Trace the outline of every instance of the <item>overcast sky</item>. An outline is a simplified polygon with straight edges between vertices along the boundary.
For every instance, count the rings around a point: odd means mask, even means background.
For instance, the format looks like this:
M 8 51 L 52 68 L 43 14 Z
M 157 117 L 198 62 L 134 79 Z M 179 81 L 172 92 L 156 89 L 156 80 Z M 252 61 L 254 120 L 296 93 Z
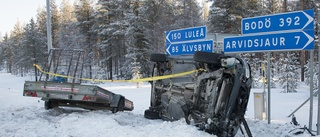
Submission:
M 29 22 L 32 17 L 35 19 L 36 14 L 38 8 L 45 7 L 46 5 L 46 0 L 0 0 L 0 26 L 0 32 L 3 36 L 7 31 L 9 34 L 12 29 L 13 31 L 13 26 L 17 23 L 18 19 L 22 24 Z M 60 4 L 62 0 L 56 0 L 57 5 L 61 5 Z
M 36 20 L 36 15 L 38 7 L 39 8 L 41 8 L 46 6 L 46 0 L 0 0 L 0 34 L 1 38 L 6 32 L 10 33 L 10 31 L 12 31 L 14 26 L 17 22 L 19 20 L 21 24 L 25 24 L 29 22 L 32 17 Z M 60 6 L 62 0 L 56 0 L 56 5 Z M 75 0 L 69 0 L 71 4 Z M 197 0 L 199 2 L 203 0 Z

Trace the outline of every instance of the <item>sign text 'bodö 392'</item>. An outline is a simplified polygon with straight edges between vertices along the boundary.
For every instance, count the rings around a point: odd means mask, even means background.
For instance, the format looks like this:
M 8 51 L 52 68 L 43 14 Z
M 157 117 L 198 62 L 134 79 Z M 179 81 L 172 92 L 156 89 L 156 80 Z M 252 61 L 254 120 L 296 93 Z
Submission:
M 242 19 L 242 29 L 241 27 L 242 34 L 262 33 L 265 32 L 283 31 L 292 30 L 307 30 L 314 29 L 314 20 L 313 18 L 314 14 L 314 10 L 305 10 L 303 11 L 288 12 L 284 13 L 270 15 L 247 18 Z
M 242 21 L 242 34 L 247 34 L 241 36 L 224 38 L 224 52 L 255 52 L 274 51 L 297 50 L 310 50 L 314 49 L 314 10 L 306 10 L 302 11 L 299 11 L 276 14 L 256 17 L 248 18 L 244 18 Z

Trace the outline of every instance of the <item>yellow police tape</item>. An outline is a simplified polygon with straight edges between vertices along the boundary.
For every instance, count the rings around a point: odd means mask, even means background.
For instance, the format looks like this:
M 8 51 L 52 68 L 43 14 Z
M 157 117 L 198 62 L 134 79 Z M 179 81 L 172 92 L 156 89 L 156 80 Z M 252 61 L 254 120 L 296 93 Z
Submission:
M 43 71 L 39 65 L 35 64 L 33 64 L 39 71 L 45 74 L 56 76 L 62 77 L 65 78 L 73 78 L 87 81 L 98 82 L 144 82 L 158 80 L 167 79 L 177 77 L 183 76 L 187 75 L 192 74 L 199 71 L 204 71 L 204 69 L 201 69 L 189 71 L 180 73 L 167 75 L 152 77 L 138 79 L 126 80 L 100 80 L 96 79 L 82 78 L 78 78 L 70 76 L 63 75 L 59 74 L 52 73 Z

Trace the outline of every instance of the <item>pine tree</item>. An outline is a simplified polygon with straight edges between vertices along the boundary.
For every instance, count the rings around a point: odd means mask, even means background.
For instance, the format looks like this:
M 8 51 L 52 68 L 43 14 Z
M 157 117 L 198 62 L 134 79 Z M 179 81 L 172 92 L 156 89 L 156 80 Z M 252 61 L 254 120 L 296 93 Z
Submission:
M 100 39 L 100 41 L 98 44 L 103 51 L 105 56 L 104 57 L 104 61 L 107 66 L 107 70 L 109 73 L 109 78 L 112 79 L 114 74 L 121 75 L 121 71 L 118 71 L 121 69 L 124 62 L 124 56 L 126 51 L 125 42 L 125 36 L 126 30 L 128 26 L 128 22 L 124 19 L 125 15 L 128 11 L 130 4 L 130 0 L 126 0 L 108 1 L 99 0 L 98 3 L 99 7 L 96 16 L 95 14 L 97 25 L 96 30 Z
M 127 66 L 133 60 L 129 53 L 136 52 L 134 56 L 142 65 L 141 69 L 145 70 L 143 75 L 148 75 L 149 71 L 148 65 L 144 65 L 148 62 L 147 52 L 151 52 L 144 48 L 151 46 L 151 44 L 147 40 L 149 35 L 145 35 L 149 32 L 156 34 L 162 34 L 164 31 L 160 33 L 155 32 L 150 30 L 149 23 L 143 14 L 143 10 L 140 10 L 141 2 L 143 7 L 145 1 L 137 1 L 133 0 L 127 1 L 123 1 L 98 1 L 98 10 L 95 16 L 95 29 L 99 37 L 100 42 L 98 44 L 104 56 L 101 60 L 104 64 L 108 65 L 106 67 L 109 74 L 110 79 L 114 73 L 115 74 L 129 78 L 133 76 L 129 75 L 132 73 Z M 164 39 L 156 35 L 155 35 L 154 39 L 161 39 L 162 43 L 164 43 Z M 164 52 L 165 48 L 162 47 Z M 160 23 L 154 22 L 158 24 Z
M 318 87 L 318 73 L 319 69 L 318 67 L 318 63 L 314 63 L 314 66 L 311 66 L 311 64 L 309 60 L 305 65 L 305 72 L 303 73 L 305 73 L 304 77 L 305 75 L 305 79 L 304 83 L 307 85 L 310 85 L 311 80 L 311 76 L 310 72 L 312 68 L 313 70 L 313 80 L 312 78 L 313 82 L 313 87 L 316 88 Z
M 58 45 L 60 45 L 60 48 L 67 49 L 76 49 L 76 44 L 75 44 L 77 41 L 75 36 L 77 35 L 76 19 L 75 17 L 74 10 L 72 6 L 69 2 L 68 0 L 63 0 L 60 7 L 59 19 L 60 21 L 59 30 L 57 35 L 58 41 Z
M 0 30 L 0 42 L 2 42 L 2 39 L 1 39 L 3 36 Z
M 168 2 L 170 0 L 160 0 L 162 1 L 156 0 L 146 0 L 142 2 L 141 10 L 141 14 L 144 21 L 144 25 L 146 29 L 146 37 L 150 42 L 150 53 L 165 53 L 165 42 L 164 37 L 165 39 L 165 33 L 163 32 L 173 29 L 178 28 L 172 24 L 176 22 L 173 17 L 175 16 L 174 13 L 174 9 L 173 4 Z
M 51 0 L 50 2 L 50 6 L 51 12 L 50 10 L 51 16 L 51 26 L 52 32 L 51 30 L 52 34 L 52 48 L 60 48 L 60 45 L 58 45 L 59 41 L 58 42 L 58 37 L 60 25 L 59 18 L 60 18 L 58 7 L 56 4 L 55 0 Z
M 96 42 L 97 40 L 95 32 L 93 30 L 94 20 L 94 16 L 93 18 L 94 11 L 93 7 L 90 2 L 90 0 L 81 0 L 75 7 L 75 11 L 76 17 L 78 22 L 77 22 L 76 26 L 78 29 L 78 34 L 77 41 L 80 42 L 76 44 L 80 47 L 86 51 L 86 56 L 85 63 L 87 64 L 88 68 L 88 78 L 92 78 L 93 69 L 92 65 L 98 65 L 98 62 L 94 62 L 94 58 L 98 58 L 99 54 L 99 50 L 96 46 Z M 98 70 L 93 70 L 96 71 Z
M 47 49 L 46 46 L 46 42 L 43 38 L 33 18 L 29 22 L 24 29 L 23 41 L 23 61 L 25 64 L 24 66 L 28 72 L 34 69 L 33 64 L 37 64 L 43 66 L 46 62 L 46 53 Z
M 75 22 L 76 20 L 75 16 L 74 7 L 70 4 L 69 0 L 62 0 L 62 2 L 60 6 L 60 14 L 59 12 L 60 17 L 60 21 L 64 23 Z
M 239 34 L 241 31 L 241 19 L 243 18 L 244 4 L 242 0 L 215 0 L 213 3 L 209 12 L 208 22 L 209 32 L 226 33 L 234 33 Z
M 175 20 L 174 27 L 179 28 L 186 28 L 190 27 L 199 26 L 204 24 L 204 22 L 202 19 L 201 7 L 198 5 L 197 1 L 193 0 L 176 0 L 173 5 L 175 5 L 174 12 L 175 13 L 174 20 Z
M 126 56 L 126 60 L 123 67 L 122 68 L 124 71 L 124 77 L 130 79 L 134 77 L 146 77 L 150 75 L 150 70 L 148 60 L 149 42 L 146 38 L 145 31 L 146 30 L 143 24 L 143 21 L 141 17 L 141 13 L 139 11 L 140 7 L 139 2 L 140 4 L 140 0 L 134 0 L 130 5 L 130 11 L 126 14 L 126 18 L 129 22 L 129 26 L 126 33 L 126 50 L 127 48 Z
M 46 34 L 47 36 L 47 32 L 46 19 L 46 12 L 45 8 L 39 8 L 37 11 L 36 20 L 37 20 L 36 24 L 40 34 L 41 34 L 44 39 L 47 39 Z
M 245 11 L 244 9 L 242 12 L 243 18 L 258 16 L 259 16 L 263 15 L 268 14 L 270 13 L 266 7 L 263 1 L 259 0 L 247 0 L 242 2 L 244 2 Z
M 23 28 L 20 22 L 21 21 L 17 21 L 17 22 L 14 27 L 13 31 L 11 31 L 11 34 L 10 39 L 12 39 L 12 42 L 10 46 L 9 46 L 11 53 L 9 59 L 10 57 L 10 61 L 8 62 L 11 67 L 11 72 L 15 75 L 21 74 L 23 77 L 23 63 L 24 63 L 22 59 L 23 59 L 23 50 L 20 49 L 23 49 L 23 40 L 22 42 L 23 34 Z
M 11 73 L 10 70 L 11 72 L 11 67 L 9 65 L 11 54 L 12 54 L 9 46 L 11 45 L 10 42 L 9 36 L 8 33 L 6 33 L 0 43 L 0 70 L 2 70 L 2 68 L 7 68 L 7 73 Z
M 269 10 L 271 14 L 278 13 L 282 12 L 282 8 L 283 10 L 282 6 L 283 6 L 281 1 L 275 0 L 268 0 L 270 1 L 265 1 L 264 5 L 265 4 L 267 9 Z
M 278 60 L 280 61 L 279 65 L 281 65 L 280 70 L 279 82 L 284 90 L 285 93 L 297 92 L 296 90 L 298 87 L 299 75 L 299 71 L 297 65 L 293 59 L 296 58 L 296 54 L 293 52 L 287 52 L 287 54 Z

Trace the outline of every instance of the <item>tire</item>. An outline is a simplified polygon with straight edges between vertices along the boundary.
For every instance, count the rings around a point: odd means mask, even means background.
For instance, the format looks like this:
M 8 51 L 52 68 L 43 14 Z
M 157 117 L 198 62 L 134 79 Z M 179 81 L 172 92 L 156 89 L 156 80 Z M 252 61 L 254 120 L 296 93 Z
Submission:
M 223 54 L 215 53 L 203 52 L 199 51 L 195 51 L 194 54 L 193 60 L 197 62 L 204 63 L 206 63 L 212 65 L 216 67 L 221 67 L 220 58 L 220 56 Z
M 117 113 L 119 111 L 123 111 L 124 109 L 124 105 L 125 99 L 124 98 L 120 98 L 119 102 L 117 107 L 112 108 L 111 112 L 112 110 L 112 113 Z
M 58 107 L 58 102 L 51 101 L 49 100 L 50 101 L 45 101 L 44 106 L 46 110 L 52 109 L 53 108 Z
M 46 110 L 48 110 L 53 108 L 52 103 L 52 101 L 45 101 L 44 106 Z
M 117 113 L 118 112 L 118 108 L 117 107 L 113 107 L 115 108 L 112 108 L 111 112 L 112 110 L 112 113 Z
M 192 115 L 189 113 L 185 116 L 185 120 L 188 125 L 190 125 L 193 119 Z
M 150 59 L 151 61 L 156 62 L 167 62 L 167 58 L 166 54 L 153 53 L 155 54 L 151 54 Z
M 144 116 L 145 118 L 150 119 L 161 119 L 160 114 L 159 116 L 159 112 L 150 110 L 151 109 L 147 109 L 146 111 L 145 109 Z

